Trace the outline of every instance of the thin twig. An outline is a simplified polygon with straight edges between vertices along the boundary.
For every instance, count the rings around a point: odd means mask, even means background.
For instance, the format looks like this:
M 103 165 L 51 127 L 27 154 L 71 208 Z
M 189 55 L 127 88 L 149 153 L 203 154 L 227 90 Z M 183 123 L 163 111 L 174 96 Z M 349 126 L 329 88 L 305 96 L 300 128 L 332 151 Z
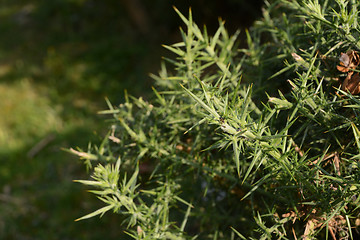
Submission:
M 44 148 L 51 142 L 54 140 L 55 140 L 55 134 L 51 133 L 52 134 L 49 134 L 28 151 L 27 156 L 28 158 L 32 158 L 34 157 Z

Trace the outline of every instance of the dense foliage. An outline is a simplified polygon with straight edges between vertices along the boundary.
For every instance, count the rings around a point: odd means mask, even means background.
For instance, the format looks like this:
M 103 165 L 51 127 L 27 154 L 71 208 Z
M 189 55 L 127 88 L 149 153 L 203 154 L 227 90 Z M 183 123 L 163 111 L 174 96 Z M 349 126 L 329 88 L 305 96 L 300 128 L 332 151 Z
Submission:
M 83 159 L 91 172 L 91 180 L 77 180 L 92 188 L 91 192 L 104 202 L 104 207 L 79 219 L 85 219 L 111 211 L 120 214 L 126 232 L 135 239 L 297 239 L 352 239 L 358 234 L 360 222 L 359 200 L 360 188 L 360 131 L 359 112 L 360 100 L 355 91 L 359 83 L 357 76 L 359 42 L 358 1 L 332 0 L 310 0 L 301 2 L 281 0 L 265 2 L 263 16 L 247 34 L 247 49 L 238 49 L 236 43 L 238 32 L 230 36 L 220 19 L 218 30 L 211 36 L 194 23 L 190 12 L 188 18 L 176 10 L 187 28 L 180 31 L 184 41 L 165 47 L 177 55 L 175 59 L 166 59 L 158 76 L 152 75 L 155 80 L 154 97 L 151 101 L 127 96 L 125 103 L 115 107 L 108 101 L 109 109 L 101 113 L 114 116 L 109 123 L 109 133 L 99 146 L 90 146 L 87 151 L 70 149 Z

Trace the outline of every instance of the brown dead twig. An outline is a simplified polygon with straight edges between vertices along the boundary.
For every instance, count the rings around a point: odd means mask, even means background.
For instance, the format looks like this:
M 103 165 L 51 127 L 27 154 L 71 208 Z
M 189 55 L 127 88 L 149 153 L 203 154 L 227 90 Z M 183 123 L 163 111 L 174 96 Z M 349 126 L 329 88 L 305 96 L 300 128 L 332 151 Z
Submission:
M 326 222 L 326 217 L 319 215 L 316 209 L 311 209 L 310 213 L 308 213 L 310 210 L 307 205 L 306 207 L 304 204 L 300 210 L 297 213 L 293 211 L 287 212 L 289 213 L 282 214 L 282 218 L 286 218 L 291 219 L 293 226 L 297 219 L 303 218 L 307 219 L 303 235 L 301 237 L 302 240 L 308 240 L 312 239 L 311 236 L 316 230 L 323 227 Z M 339 240 L 346 239 L 346 237 L 338 238 L 336 236 L 337 233 L 343 232 L 347 232 L 346 218 L 341 215 L 335 215 L 327 222 L 327 226 L 330 234 L 333 240 Z M 297 238 L 294 227 L 292 227 L 292 231 L 294 239 L 298 239 Z

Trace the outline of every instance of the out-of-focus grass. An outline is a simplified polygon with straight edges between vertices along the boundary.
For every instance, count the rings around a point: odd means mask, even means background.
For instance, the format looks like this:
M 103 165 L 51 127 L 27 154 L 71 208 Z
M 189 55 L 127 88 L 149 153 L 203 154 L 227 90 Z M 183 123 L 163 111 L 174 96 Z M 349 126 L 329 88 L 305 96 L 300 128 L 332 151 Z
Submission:
M 132 29 L 119 1 L 109 1 L 105 3 L 98 1 L 35 1 L 9 1 L 0 2 L 0 186 L 0 239 L 113 239 L 121 233 L 115 216 L 102 220 L 97 219 L 83 222 L 74 222 L 75 219 L 94 209 L 96 202 L 89 200 L 90 196 L 79 186 L 71 181 L 83 175 L 85 170 L 78 159 L 60 149 L 78 146 L 85 148 L 89 141 L 97 141 L 97 131 L 107 131 L 101 127 L 102 120 L 95 113 L 105 107 L 104 97 L 108 96 L 113 102 L 119 102 L 125 89 L 134 94 L 141 95 L 151 66 L 143 66 L 148 54 L 154 56 L 146 40 L 136 41 L 137 33 L 136 29 Z
M 95 112 L 106 108 L 104 97 L 108 97 L 115 104 L 121 101 L 124 89 L 136 96 L 147 94 L 151 82 L 147 76 L 148 72 L 156 72 L 159 66 L 160 58 L 165 52 L 160 45 L 175 42 L 175 38 L 179 37 L 178 28 L 180 21 L 172 10 L 171 5 L 176 5 L 185 12 L 189 4 L 182 0 L 172 1 L 157 0 L 140 2 L 145 10 L 145 20 L 149 20 L 145 29 L 138 25 L 126 6 L 125 1 L 71 0 L 5 0 L 0 2 L 0 197 L 0 239 L 118 239 L 121 231 L 118 224 L 117 216 L 108 216 L 103 219 L 93 219 L 81 222 L 74 222 L 73 220 L 99 207 L 97 202 L 90 200 L 91 196 L 71 180 L 82 178 L 85 170 L 78 160 L 60 149 L 79 146 L 85 149 L 89 141 L 99 141 L 106 130 L 102 126 L 102 120 Z M 209 13 L 209 9 L 205 9 L 193 7 L 197 12 Z M 218 11 L 214 8 L 213 24 L 217 22 Z M 202 0 L 192 2 L 192 5 L 205 6 Z
M 0 85 L 0 93 L 2 101 L 0 103 L 1 115 L 3 116 L 0 120 L 0 142 L 2 143 L 0 147 L 0 152 L 4 153 L 6 151 L 16 151 L 24 148 L 28 144 L 33 143 L 33 140 L 53 131 L 61 131 L 63 127 L 63 122 L 59 115 L 59 109 L 51 106 L 51 103 L 46 96 L 42 96 L 38 89 L 36 89 L 26 78 L 18 81 L 12 84 L 6 83 Z

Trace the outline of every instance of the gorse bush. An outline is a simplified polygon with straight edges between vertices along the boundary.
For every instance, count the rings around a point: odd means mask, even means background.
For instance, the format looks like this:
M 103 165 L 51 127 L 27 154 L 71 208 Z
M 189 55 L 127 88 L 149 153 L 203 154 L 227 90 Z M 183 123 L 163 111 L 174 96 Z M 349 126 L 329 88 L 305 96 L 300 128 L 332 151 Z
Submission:
M 100 145 L 90 145 L 87 151 L 70 149 L 82 158 L 91 173 L 91 179 L 76 181 L 91 187 L 91 192 L 104 202 L 104 207 L 80 218 L 84 219 L 110 212 L 118 213 L 127 234 L 136 239 L 354 239 L 359 236 L 360 214 L 360 129 L 360 109 L 358 63 L 360 46 L 359 1 L 330 0 L 286 1 L 265 1 L 263 16 L 246 34 L 248 48 L 237 49 L 238 32 L 230 36 L 220 19 L 218 31 L 211 36 L 195 24 L 190 11 L 187 17 L 175 9 L 187 28 L 181 30 L 182 42 L 165 47 L 177 56 L 172 59 L 166 58 L 158 75 L 150 75 L 155 79 L 154 97 L 150 101 L 125 95 L 125 102 L 115 107 L 108 101 L 109 109 L 100 113 L 114 116 L 109 123 L 109 132 Z

